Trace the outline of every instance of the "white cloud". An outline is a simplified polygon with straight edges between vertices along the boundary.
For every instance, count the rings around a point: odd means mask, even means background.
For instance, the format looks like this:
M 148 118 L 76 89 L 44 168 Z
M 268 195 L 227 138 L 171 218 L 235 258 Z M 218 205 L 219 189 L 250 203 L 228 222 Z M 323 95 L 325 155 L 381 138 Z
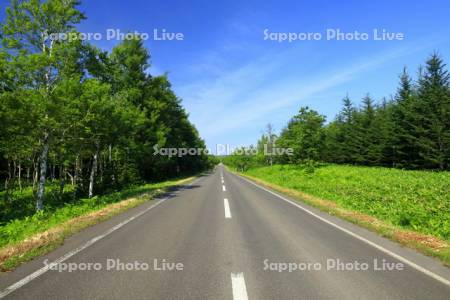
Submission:
M 199 130 L 201 135 L 212 148 L 211 141 L 228 140 L 236 133 L 258 124 L 259 127 L 272 119 L 272 115 L 290 106 L 306 105 L 308 99 L 339 85 L 348 82 L 366 72 L 383 65 L 394 59 L 419 49 L 410 47 L 395 50 L 371 57 L 364 57 L 357 60 L 358 62 L 350 64 L 342 62 L 347 67 L 322 71 L 316 74 L 311 74 L 307 77 L 296 72 L 287 73 L 283 70 L 296 61 L 295 51 L 291 49 L 277 55 L 266 55 L 230 71 L 226 71 L 210 80 L 207 76 L 188 85 L 179 87 L 177 91 L 191 115 L 191 119 Z

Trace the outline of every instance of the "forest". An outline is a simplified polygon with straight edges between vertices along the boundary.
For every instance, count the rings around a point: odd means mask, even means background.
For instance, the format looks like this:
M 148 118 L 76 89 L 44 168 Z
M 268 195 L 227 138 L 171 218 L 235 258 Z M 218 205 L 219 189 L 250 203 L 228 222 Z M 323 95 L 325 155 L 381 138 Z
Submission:
M 405 67 L 399 78 L 399 85 L 395 95 L 377 102 L 368 93 L 362 100 L 360 105 L 355 105 L 348 95 L 344 97 L 342 108 L 333 121 L 327 123 L 325 116 L 308 107 L 301 107 L 298 112 L 281 131 L 278 136 L 274 131 L 273 126 L 269 124 L 264 133 L 255 146 L 249 146 L 257 151 L 259 155 L 232 155 L 224 160 L 242 170 L 253 166 L 270 165 L 275 163 L 313 165 L 319 163 L 330 163 L 369 166 L 378 166 L 403 169 L 428 170 L 449 170 L 450 164 L 450 75 L 442 57 L 437 53 L 433 53 L 426 61 L 424 66 L 419 68 L 416 78 L 412 78 Z M 291 148 L 294 154 L 277 156 L 271 155 L 272 148 Z
M 424 67 L 419 68 L 416 79 L 411 77 L 406 68 L 400 73 L 398 87 L 394 96 L 377 102 L 368 93 L 357 106 L 348 95 L 343 98 L 342 110 L 328 123 L 325 116 L 308 107 L 301 107 L 297 113 L 277 135 L 270 122 L 256 145 L 243 148 L 250 151 L 241 151 L 222 158 L 224 163 L 241 174 L 280 192 L 369 229 L 403 244 L 448 262 L 450 257 L 447 246 L 435 246 L 445 245 L 450 238 L 450 171 L 450 77 L 442 57 L 434 52 L 426 61 Z M 419 241 L 438 239 L 433 247 Z M 292 154 L 272 155 L 289 149 Z M 398 238 L 403 234 L 406 238 Z
M 76 26 L 87 17 L 78 9 L 79 1 L 50 0 L 46 1 L 21 1 L 13 0 L 7 10 L 5 19 L 0 22 L 0 179 L 3 183 L 0 188 L 0 223 L 64 204 L 122 189 L 129 186 L 192 174 L 208 168 L 211 164 L 207 155 L 175 157 L 153 155 L 153 146 L 164 147 L 186 147 L 205 148 L 204 143 L 172 88 L 167 76 L 152 76 L 149 71 L 151 67 L 150 54 L 139 35 L 133 35 L 117 44 L 110 52 L 104 51 L 84 40 L 53 38 L 60 33 L 76 35 Z

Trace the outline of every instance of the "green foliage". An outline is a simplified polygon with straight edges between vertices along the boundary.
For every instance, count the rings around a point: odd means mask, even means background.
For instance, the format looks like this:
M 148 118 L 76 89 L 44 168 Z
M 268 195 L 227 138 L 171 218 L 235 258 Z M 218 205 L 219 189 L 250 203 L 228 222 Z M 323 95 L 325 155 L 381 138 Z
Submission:
M 416 120 L 414 123 L 412 135 L 419 152 L 420 159 L 419 163 L 427 168 L 435 168 L 444 169 L 448 167 L 450 159 L 450 76 L 443 61 L 437 54 L 433 54 L 426 63 L 425 72 L 418 82 L 417 99 L 412 106 L 412 111 Z
M 412 169 L 448 169 L 450 156 L 450 76 L 443 61 L 437 54 L 433 54 L 426 63 L 426 68 L 416 83 L 410 78 L 405 68 L 400 78 L 400 84 L 395 99 L 391 101 L 384 100 L 381 104 L 376 105 L 368 95 L 363 100 L 363 106 L 359 109 L 353 108 L 348 96 L 344 101 L 344 108 L 335 120 L 325 127 L 327 135 L 327 154 L 321 159 L 330 162 L 368 165 L 389 166 Z
M 18 219 L 22 219 L 28 216 L 32 216 L 35 212 L 34 201 L 35 200 L 33 188 L 31 187 L 26 187 L 21 190 L 17 189 L 4 191 L 0 192 L 0 227 L 11 220 Z M 49 212 L 63 206 L 67 203 L 73 203 L 74 201 L 72 195 L 73 191 L 73 187 L 69 185 L 61 194 L 59 183 L 55 181 L 48 184 L 46 192 L 47 194 L 47 200 L 46 207 Z
M 0 226 L 0 247 L 20 241 L 37 233 L 42 232 L 61 224 L 69 220 L 103 208 L 111 204 L 116 203 L 122 200 L 144 194 L 150 194 L 161 189 L 167 188 L 175 185 L 177 181 L 172 181 L 163 182 L 133 186 L 123 190 L 102 196 L 97 196 L 89 199 L 85 198 L 72 203 L 67 203 L 61 202 L 59 207 L 52 207 L 47 205 L 45 209 L 23 218 L 18 218 L 11 221 L 4 225 Z M 29 194 L 28 192 L 17 197 L 17 201 L 25 201 Z
M 369 167 L 341 165 L 316 166 L 313 175 L 307 167 L 292 165 L 276 165 L 272 167 L 263 167 L 250 169 L 245 173 L 280 186 L 293 189 L 324 199 L 333 201 L 345 208 L 374 216 L 391 224 L 420 232 L 437 236 L 450 242 L 450 172 L 408 171 L 378 167 Z
M 325 117 L 307 107 L 300 108 L 299 113 L 292 118 L 276 140 L 275 147 L 293 150 L 293 155 L 284 155 L 267 159 L 266 155 L 260 156 L 264 145 L 272 145 L 265 133 L 257 143 L 258 153 L 255 157 L 240 156 L 233 154 L 228 163 L 240 169 L 247 169 L 249 165 L 270 165 L 274 162 L 280 163 L 303 164 L 309 160 L 325 162 L 360 165 L 393 167 L 409 169 L 428 169 L 445 170 L 449 169 L 450 154 L 450 76 L 443 61 L 436 53 L 429 58 L 419 79 L 415 82 L 410 78 L 405 69 L 400 77 L 400 84 L 395 98 L 391 100 L 384 99 L 378 104 L 368 94 L 363 98 L 360 106 L 356 107 L 347 94 L 343 101 L 343 107 L 334 120 L 325 125 Z
M 153 154 L 153 146 L 181 148 L 189 147 L 204 148 L 204 144 L 181 104 L 181 100 L 174 94 L 167 76 L 152 77 L 149 73 L 150 55 L 139 36 L 134 36 L 121 42 L 108 54 L 81 40 L 61 38 L 61 34 L 77 34 L 75 26 L 86 17 L 78 10 L 79 1 L 73 0 L 21 1 L 13 0 L 7 10 L 6 20 L 0 26 L 0 115 L 2 122 L 0 130 L 0 179 L 4 179 L 2 212 L 0 223 L 24 215 L 31 215 L 28 199 L 25 208 L 14 204 L 16 189 L 25 189 L 31 198 L 35 200 L 37 210 L 42 209 L 45 205 L 52 206 L 51 197 L 54 183 L 62 196 L 67 190 L 71 196 L 66 197 L 60 202 L 75 201 L 80 197 L 99 195 L 120 189 L 134 184 L 194 173 L 210 167 L 210 159 L 205 155 L 167 158 Z
M 283 148 L 291 148 L 295 151 L 293 155 L 283 157 L 289 162 L 300 162 L 304 160 L 319 160 L 321 157 L 324 141 L 324 136 L 323 125 L 325 121 L 325 117 L 321 115 L 317 112 L 306 107 L 302 107 L 297 115 L 292 118 L 285 129 L 281 133 L 279 138 L 276 142 L 276 146 Z

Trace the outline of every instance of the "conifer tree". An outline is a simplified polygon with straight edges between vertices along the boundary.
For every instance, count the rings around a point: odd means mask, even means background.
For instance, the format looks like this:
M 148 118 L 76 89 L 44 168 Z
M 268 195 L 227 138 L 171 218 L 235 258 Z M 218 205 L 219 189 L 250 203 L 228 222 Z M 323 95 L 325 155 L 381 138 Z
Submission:
M 426 168 L 434 168 L 443 170 L 448 167 L 450 146 L 450 96 L 449 92 L 450 82 L 450 75 L 446 69 L 446 66 L 439 54 L 433 53 L 426 63 L 424 74 L 420 79 L 418 83 L 418 99 L 413 107 L 415 116 L 414 133 L 416 144 L 418 148 L 422 166 Z

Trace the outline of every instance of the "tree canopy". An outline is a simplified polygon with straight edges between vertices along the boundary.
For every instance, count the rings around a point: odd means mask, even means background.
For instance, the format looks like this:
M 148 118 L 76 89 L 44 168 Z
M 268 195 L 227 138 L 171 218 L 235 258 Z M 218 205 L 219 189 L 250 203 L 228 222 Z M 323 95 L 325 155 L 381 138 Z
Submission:
M 405 68 L 399 77 L 399 86 L 394 99 L 383 99 L 377 103 L 368 93 L 357 107 L 347 94 L 344 98 L 342 108 L 333 121 L 325 123 L 325 117 L 307 107 L 300 108 L 299 113 L 292 118 L 281 132 L 275 143 L 276 147 L 293 149 L 295 154 L 274 157 L 276 163 L 302 163 L 310 161 L 375 166 L 382 166 L 412 169 L 425 169 L 448 170 L 450 165 L 450 75 L 442 58 L 435 52 L 427 60 L 424 68 L 419 70 L 419 77 L 414 81 Z M 263 148 L 262 144 L 267 143 L 267 137 L 263 136 L 258 142 L 258 148 Z M 238 155 L 232 155 L 232 162 L 240 161 Z M 240 160 L 247 160 L 246 165 L 251 165 L 246 157 Z M 255 158 L 253 163 L 262 163 Z
M 150 55 L 139 35 L 132 35 L 115 46 L 109 54 L 80 39 L 67 39 L 57 38 L 62 33 L 76 33 L 76 25 L 86 17 L 78 10 L 80 2 L 73 0 L 13 0 L 7 10 L 6 18 L 0 26 L 0 115 L 2 122 L 0 129 L 0 178 L 4 180 L 4 189 L 9 190 L 18 183 L 32 185 L 35 193 L 36 207 L 39 211 L 45 207 L 45 189 L 49 182 L 59 181 L 62 193 L 67 180 L 74 188 L 74 199 L 84 196 L 91 196 L 145 181 L 152 181 L 199 171 L 209 166 L 208 158 L 204 155 L 177 157 L 169 157 L 153 154 L 153 146 L 168 147 L 188 147 L 205 148 L 204 143 L 172 89 L 167 76 L 151 76 Z M 11 205 L 9 199 L 2 199 L 1 205 Z

